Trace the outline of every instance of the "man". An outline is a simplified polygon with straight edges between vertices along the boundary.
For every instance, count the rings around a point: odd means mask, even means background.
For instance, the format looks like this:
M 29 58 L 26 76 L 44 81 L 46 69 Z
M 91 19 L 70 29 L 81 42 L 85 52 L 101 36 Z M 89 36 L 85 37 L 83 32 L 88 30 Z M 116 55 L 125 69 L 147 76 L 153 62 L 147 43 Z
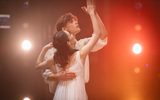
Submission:
M 64 31 L 69 34 L 74 36 L 74 38 L 80 31 L 80 30 L 77 17 L 70 13 L 68 13 L 66 14 L 61 16 L 58 20 L 56 26 L 57 31 Z M 63 72 L 59 73 L 56 73 L 56 69 L 54 68 L 52 69 L 46 69 L 43 74 L 44 80 L 45 78 L 46 83 L 48 83 L 50 92 L 53 93 L 54 93 L 55 88 L 58 81 L 56 80 L 69 80 L 75 78 L 76 76 L 75 74 L 70 72 L 70 73 Z M 101 38 L 95 46 L 92 51 L 93 52 L 95 52 L 103 48 L 107 43 L 107 36 L 108 34 L 102 21 L 99 16 L 97 12 L 95 12 L 96 19 L 98 22 L 98 23 L 100 30 L 101 34 Z M 85 82 L 88 82 L 89 80 L 89 59 L 87 56 L 85 63 L 85 71 L 84 75 L 85 79 Z M 77 49 L 81 49 L 89 40 L 91 38 L 85 38 L 78 41 L 77 41 L 75 37 L 75 39 L 76 43 L 76 47 Z M 45 55 L 44 60 L 46 60 L 53 56 L 55 51 L 57 51 L 53 48 L 50 48 Z M 88 2 L 93 0 L 87 0 L 87 6 L 88 7 L 81 7 L 83 8 L 81 9 L 87 13 L 89 12 L 87 11 L 94 7 L 96 6 Z

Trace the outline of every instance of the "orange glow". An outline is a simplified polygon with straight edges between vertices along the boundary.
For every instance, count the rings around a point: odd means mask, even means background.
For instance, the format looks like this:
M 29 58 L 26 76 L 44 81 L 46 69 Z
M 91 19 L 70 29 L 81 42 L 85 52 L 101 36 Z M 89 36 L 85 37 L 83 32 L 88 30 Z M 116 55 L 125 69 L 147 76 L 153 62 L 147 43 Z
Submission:
M 135 25 L 135 30 L 137 31 L 141 31 L 142 30 L 142 26 L 140 24 L 136 24 L 138 25 Z
M 139 67 L 135 67 L 137 68 L 134 68 L 134 72 L 137 74 L 141 72 L 139 71 L 141 71 Z

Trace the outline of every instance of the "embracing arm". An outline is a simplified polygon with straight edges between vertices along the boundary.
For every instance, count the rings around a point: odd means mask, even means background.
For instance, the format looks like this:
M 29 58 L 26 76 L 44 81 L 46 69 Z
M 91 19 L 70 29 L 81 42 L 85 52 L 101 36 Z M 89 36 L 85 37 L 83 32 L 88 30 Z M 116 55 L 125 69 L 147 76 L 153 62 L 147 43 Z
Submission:
M 53 62 L 53 58 L 51 58 L 47 60 L 44 61 L 43 59 L 45 55 L 48 50 L 48 49 L 52 47 L 52 43 L 50 43 L 48 44 L 42 48 L 42 49 L 38 57 L 36 63 L 36 67 L 35 65 L 36 69 L 45 69 L 47 65 L 48 66 L 51 66 Z

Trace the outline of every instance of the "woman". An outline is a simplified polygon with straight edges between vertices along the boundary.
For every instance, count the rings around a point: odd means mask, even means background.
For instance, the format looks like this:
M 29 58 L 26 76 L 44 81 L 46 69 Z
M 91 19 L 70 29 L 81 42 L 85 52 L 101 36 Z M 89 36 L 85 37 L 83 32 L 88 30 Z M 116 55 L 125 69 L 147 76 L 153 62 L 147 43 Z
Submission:
M 76 76 L 74 79 L 70 80 L 59 80 L 58 85 L 55 92 L 54 99 L 52 100 L 87 100 L 87 96 L 85 88 L 84 69 L 84 64 L 86 57 L 94 46 L 98 40 L 100 36 L 100 31 L 97 20 L 96 19 L 95 9 L 94 6 L 87 6 L 87 8 L 85 8 L 90 16 L 92 22 L 93 30 L 93 34 L 91 38 L 87 44 L 78 51 L 75 48 L 76 41 L 73 35 L 68 33 L 67 31 L 60 31 L 56 33 L 55 34 L 53 39 L 53 47 L 56 48 L 56 51 L 53 58 L 51 58 L 46 61 L 38 60 L 40 61 L 42 61 L 37 64 L 38 67 L 36 68 L 44 68 L 45 70 L 45 66 L 51 66 L 56 68 L 57 72 L 73 72 L 77 75 Z M 45 56 L 44 55 L 49 48 L 52 47 L 52 44 L 49 44 L 43 48 L 42 52 L 39 57 L 39 59 L 41 59 Z M 93 3 L 91 1 L 87 3 Z

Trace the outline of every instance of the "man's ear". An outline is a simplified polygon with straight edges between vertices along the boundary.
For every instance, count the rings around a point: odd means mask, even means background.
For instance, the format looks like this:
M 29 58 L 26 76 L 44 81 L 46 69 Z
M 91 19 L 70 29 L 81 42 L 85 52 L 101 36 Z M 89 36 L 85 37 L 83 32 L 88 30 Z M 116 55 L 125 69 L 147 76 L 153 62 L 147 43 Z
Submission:
M 71 46 L 70 45 L 70 42 L 68 41 L 67 40 L 67 45 Z

